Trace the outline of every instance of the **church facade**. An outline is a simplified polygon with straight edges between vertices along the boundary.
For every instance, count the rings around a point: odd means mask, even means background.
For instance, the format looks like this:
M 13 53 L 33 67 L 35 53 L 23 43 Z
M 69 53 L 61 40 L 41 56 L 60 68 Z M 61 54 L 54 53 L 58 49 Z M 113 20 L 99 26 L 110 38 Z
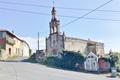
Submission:
M 50 29 L 50 33 L 49 35 L 46 39 L 46 50 L 47 56 L 56 56 L 64 50 L 71 51 L 79 52 L 86 55 L 91 52 L 95 53 L 96 55 L 103 56 L 104 54 L 104 43 L 94 41 L 81 39 L 77 38 L 69 37 L 66 36 L 64 32 L 62 34 L 60 31 L 60 22 L 61 21 L 57 20 L 56 16 L 56 12 L 55 7 L 53 7 L 51 12 L 52 18 L 49 24 Z

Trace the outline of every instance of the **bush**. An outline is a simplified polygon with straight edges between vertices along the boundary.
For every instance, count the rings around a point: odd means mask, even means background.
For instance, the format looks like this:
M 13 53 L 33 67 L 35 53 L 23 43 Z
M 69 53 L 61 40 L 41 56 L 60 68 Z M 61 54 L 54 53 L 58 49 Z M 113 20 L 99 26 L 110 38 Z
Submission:
M 45 60 L 44 64 L 48 65 L 49 66 L 58 67 L 66 69 L 71 69 L 71 70 L 75 69 L 75 67 L 76 63 L 81 65 L 82 68 L 84 65 L 84 60 L 85 60 L 83 56 L 82 55 L 82 54 L 75 52 L 67 51 L 63 51 L 62 55 L 61 53 L 62 57 L 61 58 L 55 57 L 49 57 Z
M 63 64 L 62 67 L 70 69 L 74 69 L 77 62 L 77 64 L 79 64 L 83 65 L 84 64 L 84 60 L 85 60 L 83 56 L 81 56 L 83 55 L 77 52 L 67 51 L 63 51 L 63 55 L 64 53 L 62 60 Z
M 36 63 L 35 54 L 34 52 L 28 59 L 22 60 L 25 62 L 29 62 Z
M 47 57 L 44 63 L 42 63 L 48 66 L 56 67 L 60 67 L 60 64 L 61 60 L 59 58 L 55 57 Z
M 108 56 L 108 57 L 110 61 L 111 67 L 116 67 L 119 72 L 120 72 L 120 53 L 116 52 L 113 52 L 112 54 Z
M 116 65 L 118 73 L 119 72 L 120 72 L 120 63 Z

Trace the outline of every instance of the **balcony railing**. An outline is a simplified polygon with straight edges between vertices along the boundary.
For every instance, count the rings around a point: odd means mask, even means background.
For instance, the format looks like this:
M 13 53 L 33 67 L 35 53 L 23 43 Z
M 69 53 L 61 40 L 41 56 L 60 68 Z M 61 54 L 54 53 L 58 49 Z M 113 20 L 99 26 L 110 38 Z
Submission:
M 15 40 L 9 37 L 7 37 L 6 40 L 7 43 L 11 45 L 14 45 L 15 44 Z

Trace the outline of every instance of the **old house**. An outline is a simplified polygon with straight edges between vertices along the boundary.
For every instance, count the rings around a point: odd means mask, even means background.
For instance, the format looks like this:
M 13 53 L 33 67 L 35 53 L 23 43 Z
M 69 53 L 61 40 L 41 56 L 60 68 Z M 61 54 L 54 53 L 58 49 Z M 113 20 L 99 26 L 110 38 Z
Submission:
M 30 51 L 29 53 L 30 49 L 30 48 L 26 41 L 23 40 L 19 38 L 12 33 L 6 30 L 1 29 L 0 32 L 0 59 L 3 60 L 4 60 L 10 57 L 17 56 L 29 56 L 29 55 Z
M 67 37 L 64 32 L 62 34 L 60 31 L 60 22 L 56 17 L 56 12 L 55 7 L 53 7 L 51 12 L 52 18 L 49 24 L 50 32 L 49 36 L 46 38 L 46 48 L 47 56 L 57 56 L 58 54 L 59 53 L 63 51 L 61 50 L 72 51 L 79 52 L 84 54 L 86 55 L 92 51 L 93 52 L 98 55 L 103 56 L 104 54 L 104 43 L 94 41 L 90 40 L 78 39 L 80 38 Z
M 94 53 L 90 52 L 86 57 L 86 59 L 84 63 L 84 67 L 86 71 L 98 71 L 99 68 L 98 63 L 98 55 L 97 57 Z

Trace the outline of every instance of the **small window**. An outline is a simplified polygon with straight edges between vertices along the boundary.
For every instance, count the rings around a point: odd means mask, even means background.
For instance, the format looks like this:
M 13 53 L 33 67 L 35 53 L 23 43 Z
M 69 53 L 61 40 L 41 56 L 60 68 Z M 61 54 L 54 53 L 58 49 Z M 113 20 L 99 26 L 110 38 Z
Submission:
M 97 58 L 95 58 L 95 61 L 97 61 Z
M 88 58 L 91 58 L 89 55 Z
M 3 32 L 0 32 L 0 38 L 3 38 Z
M 11 55 L 11 48 L 9 48 L 9 55 Z
M 91 58 L 94 58 L 92 55 Z
M 53 44 L 55 45 L 55 40 L 53 40 Z

